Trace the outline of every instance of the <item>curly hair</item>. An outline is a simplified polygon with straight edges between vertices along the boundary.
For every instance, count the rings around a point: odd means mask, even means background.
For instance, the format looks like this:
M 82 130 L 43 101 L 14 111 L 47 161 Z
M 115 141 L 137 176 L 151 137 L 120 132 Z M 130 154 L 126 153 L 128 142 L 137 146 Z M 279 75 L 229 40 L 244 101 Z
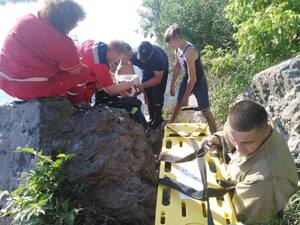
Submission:
M 72 0 L 46 0 L 43 8 L 39 11 L 39 15 L 47 21 L 56 28 L 63 33 L 68 33 L 71 29 L 75 27 L 77 23 L 85 18 L 85 13 L 82 7 L 78 4 Z

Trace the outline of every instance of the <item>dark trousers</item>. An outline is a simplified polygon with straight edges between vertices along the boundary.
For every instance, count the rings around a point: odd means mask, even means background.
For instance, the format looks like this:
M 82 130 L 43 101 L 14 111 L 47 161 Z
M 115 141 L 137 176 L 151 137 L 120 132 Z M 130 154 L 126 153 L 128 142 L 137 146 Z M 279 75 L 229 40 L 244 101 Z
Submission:
M 144 90 L 147 96 L 148 102 L 148 110 L 150 118 L 150 126 L 154 128 L 158 126 L 163 120 L 162 115 L 162 111 L 164 103 L 164 96 L 166 88 L 167 81 L 168 75 L 168 71 L 166 70 L 163 75 L 163 77 L 160 83 L 151 88 L 147 88 Z M 143 71 L 143 77 L 142 82 L 144 83 L 153 78 L 153 71 Z
M 101 104 L 106 105 L 110 107 L 120 108 L 124 108 L 128 113 L 129 111 L 129 116 L 137 122 L 139 123 L 145 127 L 147 124 L 146 120 L 141 110 L 141 108 L 142 102 L 138 99 L 134 97 L 130 97 L 112 96 L 108 95 L 105 91 L 97 91 L 95 97 L 95 105 L 97 105 Z

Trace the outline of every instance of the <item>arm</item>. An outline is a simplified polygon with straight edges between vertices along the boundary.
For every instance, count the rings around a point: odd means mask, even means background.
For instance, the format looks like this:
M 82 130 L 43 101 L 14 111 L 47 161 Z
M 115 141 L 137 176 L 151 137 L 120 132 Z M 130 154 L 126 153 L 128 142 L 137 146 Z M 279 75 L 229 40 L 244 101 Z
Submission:
M 187 86 L 185 92 L 185 93 L 181 101 L 181 105 L 186 105 L 194 87 L 196 80 L 197 80 L 196 75 L 195 60 L 197 59 L 198 55 L 197 51 L 193 48 L 192 48 L 186 53 L 185 58 L 185 60 L 187 64 L 188 76 Z
M 247 175 L 243 181 L 237 183 L 234 194 L 232 200 L 236 210 L 238 219 L 247 223 L 252 224 L 257 224 L 264 221 L 277 213 L 277 206 L 276 201 L 274 198 L 274 188 L 270 182 L 261 174 L 250 174 L 252 175 Z
M 181 66 L 179 62 L 177 57 L 176 57 L 174 65 L 173 70 L 172 78 L 170 86 L 170 94 L 171 96 L 175 96 L 175 84 L 177 79 L 179 75 L 181 70 Z
M 135 85 L 139 85 L 140 84 L 139 79 L 138 77 L 130 81 L 121 83 L 119 84 L 113 84 L 109 86 L 102 88 L 110 95 L 112 95 L 110 96 L 121 94 L 119 93 L 124 92 L 131 88 L 131 87 Z
M 135 74 L 133 66 L 131 62 L 127 58 L 123 58 L 118 66 L 116 73 L 117 75 L 128 74 Z
M 181 109 L 181 107 L 180 103 L 176 103 L 176 105 L 171 117 L 169 121 L 167 122 L 169 123 L 173 123 L 177 117 Z
M 122 92 L 124 92 L 131 88 L 132 86 L 140 84 L 139 77 L 135 77 L 133 80 L 126 82 L 125 82 L 118 84 L 114 84 L 113 79 L 113 77 L 110 71 L 108 66 L 104 64 L 94 64 L 93 67 L 93 71 L 96 76 L 97 83 L 98 81 L 100 85 L 104 90 L 105 91 L 110 95 L 116 95 Z
M 75 75 L 79 75 L 82 71 L 82 70 L 86 68 L 86 66 L 82 64 L 79 65 L 79 66 L 74 69 L 70 70 L 68 70 L 69 73 Z
M 55 59 L 58 63 L 61 70 L 69 72 L 71 74 L 75 75 L 79 75 L 87 66 L 83 64 L 82 63 L 76 47 L 74 43 L 71 39 L 67 39 L 57 44 L 56 48 L 48 50 L 51 57 Z
M 140 86 L 142 86 L 141 88 L 143 89 L 152 87 L 159 84 L 161 81 L 162 80 L 164 71 L 154 71 L 154 77 L 151 79 L 147 81 Z

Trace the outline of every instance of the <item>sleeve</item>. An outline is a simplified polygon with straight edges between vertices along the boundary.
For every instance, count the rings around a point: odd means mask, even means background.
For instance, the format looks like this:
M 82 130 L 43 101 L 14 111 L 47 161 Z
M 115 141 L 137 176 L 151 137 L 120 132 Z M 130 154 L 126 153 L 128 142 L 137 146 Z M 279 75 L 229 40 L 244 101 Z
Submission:
M 264 222 L 264 220 L 270 218 L 271 216 L 276 214 L 276 202 L 274 201 L 273 194 L 272 186 L 268 180 L 267 180 L 261 175 L 253 174 L 255 175 L 249 175 L 241 182 L 237 183 L 233 198 L 233 202 L 235 206 L 237 214 L 239 220 L 251 224 L 256 224 L 260 222 Z
M 95 85 L 95 83 L 92 83 L 92 84 L 80 86 L 77 86 L 73 88 L 67 92 L 66 91 L 66 96 L 72 103 L 89 102 L 90 102 L 92 97 L 94 94 L 96 90 Z
M 102 87 L 112 86 L 111 85 L 113 84 L 113 80 L 111 74 L 110 74 L 108 65 L 104 64 L 95 64 L 92 66 L 92 70 L 96 76 L 96 79 Z
M 161 71 L 165 70 L 166 66 L 165 60 L 166 61 L 162 55 L 159 55 L 159 57 L 155 58 L 154 69 L 154 71 Z
M 57 48 L 59 52 L 55 55 L 58 62 L 61 70 L 68 71 L 73 70 L 81 66 L 81 64 L 80 59 L 78 54 L 77 49 L 74 43 L 71 39 L 67 39 L 60 45 L 55 48 Z

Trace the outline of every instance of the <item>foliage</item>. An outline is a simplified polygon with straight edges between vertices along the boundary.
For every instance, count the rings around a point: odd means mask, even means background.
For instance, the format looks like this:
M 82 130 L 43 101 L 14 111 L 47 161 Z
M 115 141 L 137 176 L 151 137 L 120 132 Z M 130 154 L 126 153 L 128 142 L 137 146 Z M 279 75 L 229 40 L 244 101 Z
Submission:
M 265 56 L 275 62 L 287 58 L 300 51 L 300 0 L 266 0 L 262 1 L 250 0 L 229 0 L 229 4 L 226 9 L 227 13 L 227 16 L 237 29 L 237 33 L 234 35 L 234 39 L 239 43 L 239 50 L 241 54 L 252 54 L 259 60 L 264 60 Z
M 225 17 L 224 8 L 228 0 L 188 0 L 184 1 L 180 0 L 143 0 L 143 5 L 144 9 L 139 11 L 140 16 L 142 17 L 141 26 L 145 36 L 156 36 L 158 43 L 163 44 L 163 36 L 166 28 L 175 23 L 176 23 L 182 28 L 183 32 L 190 41 L 201 48 L 208 44 L 216 47 L 232 45 L 232 35 L 234 31 L 233 27 Z
M 229 49 L 223 49 L 221 48 L 215 49 L 211 46 L 206 46 L 202 53 L 202 60 L 208 75 L 210 87 L 210 98 L 212 110 L 220 128 L 225 122 L 229 106 L 233 103 L 237 96 L 248 88 L 252 77 L 257 73 L 263 69 L 268 67 L 271 63 L 266 59 L 265 61 L 257 62 L 253 57 L 246 55 L 240 54 L 236 51 Z
M 50 156 L 43 156 L 41 151 L 36 153 L 33 149 L 29 148 L 30 149 L 19 149 L 18 152 L 30 153 L 36 155 L 38 159 L 37 164 L 35 168 L 25 173 L 20 183 L 19 187 L 10 193 L 6 191 L 0 193 L 0 198 L 8 194 L 8 201 L 4 209 L 2 209 L 0 219 L 10 215 L 13 219 L 12 224 L 37 225 L 64 225 L 62 224 L 73 225 L 76 217 L 81 209 L 79 204 L 75 202 L 77 206 L 74 208 L 74 198 L 80 190 L 80 187 L 71 185 L 68 181 L 69 175 L 66 171 L 64 166 L 66 162 L 74 158 L 74 154 L 67 155 L 63 154 L 56 155 L 56 160 L 52 160 Z
M 291 197 L 289 202 L 284 210 L 283 216 L 281 219 L 277 219 L 273 224 L 280 225 L 296 225 L 300 224 L 300 191 L 299 191 Z

